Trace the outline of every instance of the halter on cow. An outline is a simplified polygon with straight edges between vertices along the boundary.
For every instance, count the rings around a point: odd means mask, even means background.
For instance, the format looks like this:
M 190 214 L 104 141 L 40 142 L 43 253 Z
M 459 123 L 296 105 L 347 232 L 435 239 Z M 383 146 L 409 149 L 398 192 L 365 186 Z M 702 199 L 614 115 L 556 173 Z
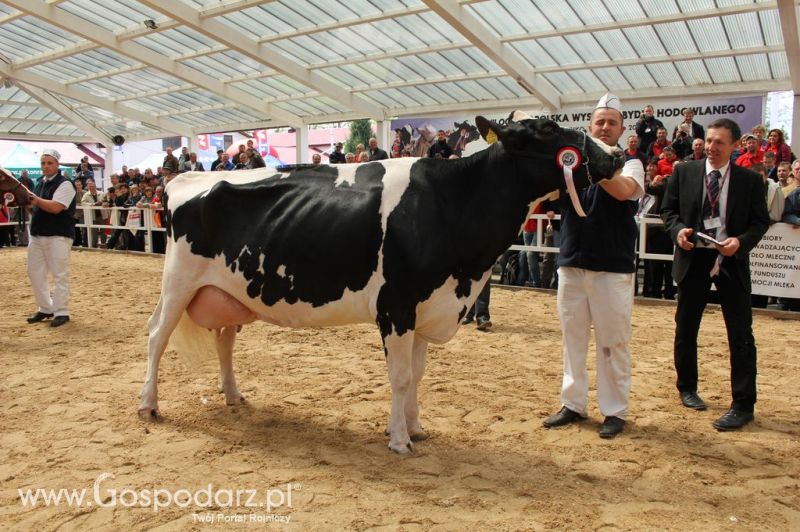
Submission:
M 157 388 L 158 366 L 170 336 L 179 350 L 219 356 L 222 386 L 228 405 L 242 401 L 233 372 L 232 349 L 238 327 L 256 320 L 292 327 L 315 327 L 362 322 L 377 323 L 382 338 L 392 390 L 392 405 L 388 428 L 390 449 L 403 454 L 413 449 L 412 441 L 427 438 L 418 421 L 417 386 L 425 370 L 427 344 L 448 342 L 490 275 L 495 259 L 513 243 L 532 201 L 564 186 L 563 174 L 554 157 L 560 148 L 572 146 L 586 163 L 575 169 L 575 185 L 584 189 L 593 177 L 616 175 L 622 166 L 622 152 L 594 142 L 585 142 L 583 133 L 559 128 L 554 122 L 517 117 L 506 127 L 479 117 L 475 121 L 484 136 L 494 133 L 500 141 L 471 157 L 455 160 L 401 158 L 358 165 L 321 166 L 278 173 L 268 168 L 245 172 L 185 173 L 168 184 L 166 191 L 169 234 L 160 300 L 150 320 L 148 370 L 141 396 L 140 415 L 158 418 Z
M 1 167 L 0 168 L 0 196 L 1 196 L 8 192 L 12 193 L 14 196 L 16 205 L 19 207 L 23 207 L 28 205 L 31 192 L 7 170 Z

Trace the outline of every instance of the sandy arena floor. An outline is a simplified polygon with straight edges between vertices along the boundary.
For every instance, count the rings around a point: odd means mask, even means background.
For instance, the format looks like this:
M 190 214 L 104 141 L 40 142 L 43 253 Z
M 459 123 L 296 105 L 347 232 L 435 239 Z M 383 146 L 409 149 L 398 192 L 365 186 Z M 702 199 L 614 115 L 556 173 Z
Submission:
M 448 345 L 431 347 L 428 370 L 421 387 L 422 421 L 432 438 L 418 444 L 416 453 L 406 459 L 389 452 L 382 432 L 388 416 L 390 394 L 378 331 L 370 324 L 322 330 L 290 330 L 259 323 L 246 327 L 237 339 L 234 362 L 247 405 L 228 408 L 216 390 L 216 371 L 191 371 L 171 352 L 163 358 L 160 385 L 161 424 L 139 421 L 136 411 L 146 363 L 146 321 L 158 298 L 162 262 L 158 257 L 72 252 L 72 321 L 60 329 L 26 324 L 24 318 L 35 309 L 25 270 L 25 250 L 0 250 L 2 377 L 0 384 L 0 524 L 11 530 L 193 530 L 253 528 L 304 530 L 542 530 L 640 530 L 800 530 L 800 406 L 798 322 L 757 315 L 754 328 L 759 350 L 759 399 L 756 422 L 739 433 L 716 433 L 709 424 L 729 406 L 728 355 L 721 312 L 709 309 L 701 330 L 701 394 L 711 406 L 707 412 L 691 412 L 679 406 L 672 367 L 673 306 L 635 305 L 631 415 L 625 434 L 610 442 L 597 438 L 600 416 L 593 399 L 591 420 L 560 430 L 544 430 L 541 419 L 558 409 L 561 374 L 560 331 L 553 294 L 497 289 L 492 294 L 493 331 L 485 334 L 468 325 Z M 22 506 L 17 489 L 56 488 L 87 489 L 86 501 L 93 500 L 93 484 L 105 472 L 114 474 L 97 485 L 102 505 L 112 505 L 112 489 L 120 496 L 115 507 Z M 148 489 L 203 491 L 211 483 L 222 504 L 210 508 L 174 505 L 159 509 L 123 506 L 141 502 Z M 271 500 L 282 508 L 225 508 L 227 490 L 256 490 L 260 502 L 272 487 Z M 288 524 L 248 522 L 274 514 L 290 519 Z M 241 514 L 247 523 L 225 523 Z

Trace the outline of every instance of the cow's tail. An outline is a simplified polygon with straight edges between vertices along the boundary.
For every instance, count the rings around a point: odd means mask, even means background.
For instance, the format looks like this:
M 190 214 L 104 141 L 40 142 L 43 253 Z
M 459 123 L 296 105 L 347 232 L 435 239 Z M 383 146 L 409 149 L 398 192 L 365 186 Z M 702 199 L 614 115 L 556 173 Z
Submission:
M 217 360 L 216 344 L 217 332 L 198 326 L 189 316 L 185 310 L 176 328 L 171 335 L 169 344 L 172 349 L 176 350 L 181 359 L 194 370 L 208 365 Z

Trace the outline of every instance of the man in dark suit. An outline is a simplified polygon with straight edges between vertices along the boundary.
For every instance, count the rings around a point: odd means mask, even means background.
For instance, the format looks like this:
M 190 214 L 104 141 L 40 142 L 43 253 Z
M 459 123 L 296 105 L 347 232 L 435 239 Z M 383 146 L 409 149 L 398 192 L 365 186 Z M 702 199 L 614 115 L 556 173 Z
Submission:
M 758 174 L 730 163 L 735 140 L 741 137 L 740 128 L 733 120 L 719 119 L 708 126 L 705 160 L 685 162 L 677 166 L 668 182 L 660 213 L 672 240 L 677 244 L 673 266 L 673 276 L 678 285 L 678 298 L 674 352 L 678 388 L 683 406 L 702 411 L 707 407 L 697 393 L 697 336 L 712 281 L 716 285 L 726 325 L 731 358 L 732 403 L 729 411 L 712 424 L 720 431 L 739 429 L 754 419 L 753 411 L 756 400 L 756 348 L 752 330 L 751 288 L 749 262 L 749 253 L 766 232 L 769 222 L 763 180 Z M 699 231 L 714 238 L 719 244 L 710 243 L 697 237 Z
M 686 108 L 681 112 L 684 118 L 683 122 L 674 128 L 672 138 L 675 141 L 680 131 L 680 126 L 684 124 L 690 139 L 705 139 L 705 131 L 703 126 L 693 121 L 695 114 L 691 108 Z

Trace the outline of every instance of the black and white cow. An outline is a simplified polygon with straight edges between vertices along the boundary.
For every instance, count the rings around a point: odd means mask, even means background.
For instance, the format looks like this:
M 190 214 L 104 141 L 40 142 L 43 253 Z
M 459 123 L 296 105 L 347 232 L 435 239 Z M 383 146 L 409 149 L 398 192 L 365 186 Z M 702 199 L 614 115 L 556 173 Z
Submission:
M 480 137 L 478 129 L 476 126 L 471 125 L 466 121 L 459 123 L 454 123 L 454 128 L 446 141 L 455 154 L 461 157 L 466 145 Z
M 388 427 L 389 447 L 400 454 L 413 449 L 412 441 L 426 438 L 418 420 L 417 387 L 425 371 L 427 343 L 443 343 L 452 338 L 489 275 L 496 258 L 515 240 L 532 201 L 565 184 L 554 155 L 568 146 L 583 162 L 573 173 L 579 189 L 593 180 L 614 176 L 622 167 L 622 153 L 549 121 L 521 119 L 503 127 L 479 117 L 476 121 L 484 136 L 493 130 L 500 142 L 470 157 L 456 160 L 402 158 L 357 165 L 322 166 L 281 173 L 265 169 L 242 172 L 185 173 L 166 186 L 169 233 L 161 296 L 149 323 L 149 352 L 147 374 L 141 396 L 140 415 L 158 418 L 157 381 L 159 362 L 172 334 L 178 349 L 207 347 L 219 357 L 222 386 L 228 405 L 241 401 L 232 366 L 232 348 L 239 326 L 257 320 L 290 327 L 317 327 L 363 322 L 377 323 L 383 341 L 393 399 Z

